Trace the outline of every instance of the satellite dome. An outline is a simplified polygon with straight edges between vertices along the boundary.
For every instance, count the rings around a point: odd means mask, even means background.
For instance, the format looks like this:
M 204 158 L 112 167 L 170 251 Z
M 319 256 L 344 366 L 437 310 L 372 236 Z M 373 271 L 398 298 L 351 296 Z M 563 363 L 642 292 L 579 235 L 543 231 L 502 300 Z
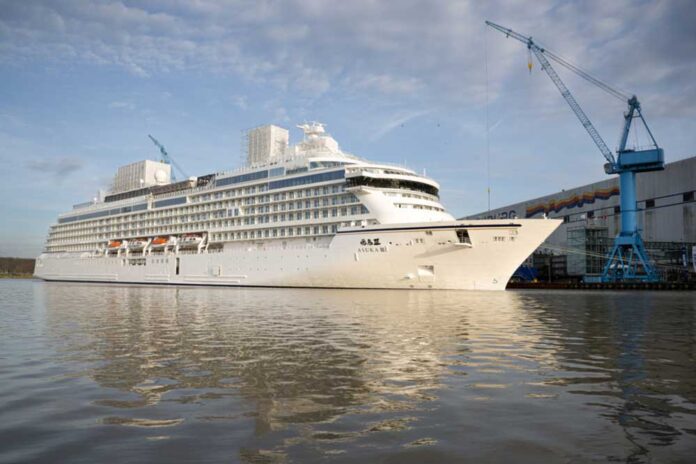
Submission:
M 165 171 L 158 169 L 155 173 L 155 179 L 158 184 L 166 183 L 168 181 L 168 177 Z

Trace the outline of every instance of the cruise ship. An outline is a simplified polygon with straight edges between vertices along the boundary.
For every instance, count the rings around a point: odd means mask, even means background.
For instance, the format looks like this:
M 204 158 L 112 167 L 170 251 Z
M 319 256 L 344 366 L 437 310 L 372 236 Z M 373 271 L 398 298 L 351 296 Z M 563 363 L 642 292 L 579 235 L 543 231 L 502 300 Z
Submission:
M 290 146 L 288 130 L 271 124 L 248 131 L 247 165 L 239 169 L 175 181 L 169 162 L 146 160 L 118 168 L 111 190 L 60 215 L 49 231 L 44 252 L 36 259 L 35 276 L 48 281 L 104 282 L 134 284 L 281 287 L 502 290 L 518 266 L 558 227 L 560 221 L 548 219 L 457 220 L 440 203 L 438 182 L 404 167 L 369 161 L 343 151 L 321 123 L 306 123 L 298 126 L 304 133 L 302 141 Z

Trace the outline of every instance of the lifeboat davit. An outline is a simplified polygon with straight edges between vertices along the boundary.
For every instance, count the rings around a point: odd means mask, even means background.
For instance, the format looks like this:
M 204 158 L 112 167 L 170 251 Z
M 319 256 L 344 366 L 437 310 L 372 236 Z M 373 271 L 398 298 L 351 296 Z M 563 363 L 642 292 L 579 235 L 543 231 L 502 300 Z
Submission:
M 128 248 L 131 250 L 141 250 L 145 247 L 147 243 L 147 239 L 133 239 L 135 240 L 130 240 L 128 243 Z
M 180 243 L 180 247 L 196 247 L 202 242 L 203 238 L 201 235 L 195 234 L 186 234 L 181 238 Z

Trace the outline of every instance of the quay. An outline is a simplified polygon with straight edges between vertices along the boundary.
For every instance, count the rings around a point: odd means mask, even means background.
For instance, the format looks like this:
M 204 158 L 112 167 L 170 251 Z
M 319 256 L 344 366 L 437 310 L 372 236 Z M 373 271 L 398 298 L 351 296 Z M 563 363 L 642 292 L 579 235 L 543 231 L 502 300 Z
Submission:
M 691 281 L 689 282 L 658 282 L 654 283 L 644 282 L 625 282 L 603 283 L 567 282 L 508 282 L 506 289 L 532 289 L 555 290 L 645 290 L 652 291 L 669 290 L 673 291 L 696 290 L 696 282 Z

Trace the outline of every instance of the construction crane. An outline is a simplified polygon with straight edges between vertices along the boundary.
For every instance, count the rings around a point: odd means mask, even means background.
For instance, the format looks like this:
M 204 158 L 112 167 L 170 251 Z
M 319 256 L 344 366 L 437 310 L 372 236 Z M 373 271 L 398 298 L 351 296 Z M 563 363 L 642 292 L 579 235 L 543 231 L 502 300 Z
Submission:
M 606 174 L 619 174 L 620 195 L 621 229 L 608 256 L 600 278 L 600 282 L 634 281 L 651 282 L 659 281 L 660 277 L 655 267 L 650 261 L 643 242 L 637 222 L 636 174 L 642 172 L 656 171 L 664 169 L 664 150 L 658 146 L 643 116 L 640 103 L 635 95 L 629 95 L 610 86 L 552 52 L 540 46 L 531 38 L 486 20 L 487 25 L 525 44 L 530 52 L 528 67 L 532 69 L 531 52 L 535 55 L 543 70 L 547 73 L 607 161 L 604 167 Z M 549 62 L 547 57 L 617 98 L 627 103 L 628 109 L 624 114 L 624 122 L 619 145 L 615 156 Z M 634 119 L 640 119 L 651 141 L 649 148 L 631 149 L 626 147 L 630 130 Z
M 149 133 L 148 136 L 151 140 L 159 149 L 162 156 L 162 162 L 171 166 L 175 167 L 183 177 L 187 178 L 188 177 L 184 172 L 182 168 L 173 160 L 167 152 L 164 146 Z M 172 168 L 171 177 L 172 181 L 176 182 L 176 177 Z

